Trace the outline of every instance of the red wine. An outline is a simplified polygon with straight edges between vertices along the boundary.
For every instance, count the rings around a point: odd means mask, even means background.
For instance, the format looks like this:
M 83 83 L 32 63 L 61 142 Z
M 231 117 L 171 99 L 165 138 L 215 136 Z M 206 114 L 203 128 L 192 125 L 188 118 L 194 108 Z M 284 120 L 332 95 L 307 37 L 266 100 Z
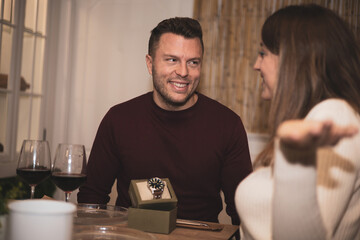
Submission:
M 17 175 L 28 184 L 31 185 L 36 185 L 40 183 L 45 180 L 45 179 L 51 175 L 51 170 L 45 167 L 37 167 L 35 168 L 18 168 L 16 171 Z
M 59 173 L 55 172 L 56 173 L 52 173 L 52 180 L 55 184 L 58 187 L 62 190 L 66 192 L 71 192 L 80 187 L 86 180 L 86 175 L 84 174 Z

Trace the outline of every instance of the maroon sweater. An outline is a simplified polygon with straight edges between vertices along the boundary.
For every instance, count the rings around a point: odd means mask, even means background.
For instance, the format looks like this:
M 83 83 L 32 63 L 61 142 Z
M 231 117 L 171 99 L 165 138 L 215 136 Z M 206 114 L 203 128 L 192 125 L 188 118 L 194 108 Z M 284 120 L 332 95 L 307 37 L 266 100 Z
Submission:
M 167 111 L 158 107 L 153 100 L 152 91 L 124 103 L 119 104 L 111 108 L 101 122 L 90 154 L 87 169 L 87 182 L 79 189 L 78 198 L 78 203 L 107 203 L 115 179 L 117 179 L 117 186 L 118 196 L 115 204 L 126 207 L 131 205 L 128 191 L 131 179 L 145 179 L 156 176 L 164 178 L 169 178 L 178 199 L 178 218 L 217 222 L 219 213 L 222 209 L 220 190 L 224 192 L 227 207 L 226 211 L 232 218 L 234 224 L 240 224 L 234 204 L 234 193 L 237 186 L 252 170 L 246 133 L 242 123 L 240 117 L 226 107 L 207 97 L 198 93 L 198 100 L 195 105 L 188 109 L 181 111 Z

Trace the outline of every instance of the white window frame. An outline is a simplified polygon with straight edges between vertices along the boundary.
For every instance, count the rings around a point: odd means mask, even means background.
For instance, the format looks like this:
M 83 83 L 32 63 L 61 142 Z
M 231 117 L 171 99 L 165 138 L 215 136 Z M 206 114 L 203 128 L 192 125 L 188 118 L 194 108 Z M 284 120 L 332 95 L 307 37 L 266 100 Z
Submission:
M 19 153 L 17 150 L 18 123 L 19 111 L 19 103 L 20 95 L 25 93 L 20 92 L 20 83 L 23 45 L 24 31 L 29 32 L 25 27 L 24 21 L 25 21 L 26 0 L 12 0 L 15 1 L 14 19 L 13 32 L 10 69 L 8 77 L 8 89 L 0 89 L 1 92 L 8 94 L 7 113 L 6 127 L 7 131 L 4 146 L 4 152 L 0 153 L 0 178 L 15 176 L 16 172 L 17 161 Z M 45 46 L 43 60 L 44 68 L 43 66 L 42 97 L 40 109 L 39 131 L 46 131 L 45 116 L 46 106 L 44 104 L 49 96 L 46 86 L 49 79 L 46 73 L 47 53 L 47 35 L 45 38 Z M 46 36 L 48 33 L 50 28 L 49 23 L 49 12 L 51 1 L 49 0 L 47 6 L 46 20 L 48 24 L 46 26 Z M 32 92 L 24 94 L 27 95 L 33 96 L 37 95 Z M 37 134 L 42 137 L 42 133 Z M 6 23 L 2 22 L 2 24 L 9 25 Z M 30 32 L 30 34 L 38 34 Z M 29 112 L 33 112 L 31 108 Z M 3 2 L 6 0 L 0 0 Z

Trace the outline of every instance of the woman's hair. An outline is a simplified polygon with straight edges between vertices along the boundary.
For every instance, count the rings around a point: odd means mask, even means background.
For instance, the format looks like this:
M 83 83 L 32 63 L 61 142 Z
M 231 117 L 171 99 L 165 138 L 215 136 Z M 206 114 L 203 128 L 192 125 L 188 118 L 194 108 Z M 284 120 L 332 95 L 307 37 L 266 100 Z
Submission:
M 269 118 L 270 135 L 273 140 L 276 130 L 283 121 L 291 119 L 303 119 L 316 104 L 326 99 L 335 98 L 346 100 L 360 114 L 360 52 L 358 43 L 349 27 L 340 17 L 330 10 L 314 4 L 306 5 L 289 6 L 277 11 L 266 20 L 262 29 L 262 42 L 270 52 L 279 56 L 279 74 L 274 96 L 271 102 Z M 258 158 L 255 163 L 255 167 L 259 165 L 271 165 L 274 141 L 272 140 Z

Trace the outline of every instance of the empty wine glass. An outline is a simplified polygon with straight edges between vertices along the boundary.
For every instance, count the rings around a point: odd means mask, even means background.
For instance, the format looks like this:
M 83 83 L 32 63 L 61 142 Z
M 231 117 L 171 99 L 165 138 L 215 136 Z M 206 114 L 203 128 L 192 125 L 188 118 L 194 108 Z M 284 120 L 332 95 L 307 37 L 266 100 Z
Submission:
M 51 158 L 49 144 L 47 141 L 37 140 L 24 140 L 22 145 L 20 154 L 18 164 L 16 171 L 17 175 L 28 184 L 30 185 L 31 189 L 31 199 L 35 198 L 34 197 L 35 187 L 44 180 L 51 175 Z
M 59 144 L 57 148 L 52 169 L 51 177 L 56 186 L 65 192 L 65 201 L 68 202 L 70 198 L 70 194 L 75 190 L 81 186 L 86 180 L 86 156 L 85 149 L 84 145 L 76 144 Z

